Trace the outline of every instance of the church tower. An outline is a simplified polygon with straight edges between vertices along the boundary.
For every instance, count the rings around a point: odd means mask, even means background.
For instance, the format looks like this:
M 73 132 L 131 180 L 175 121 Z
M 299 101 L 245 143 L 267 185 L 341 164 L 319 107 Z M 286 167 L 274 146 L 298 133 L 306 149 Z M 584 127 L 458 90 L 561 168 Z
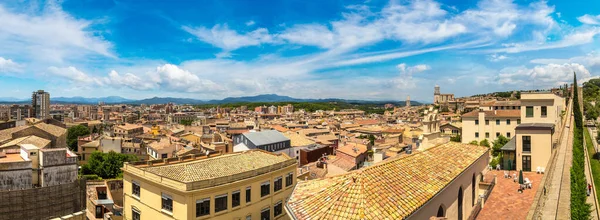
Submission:
M 408 107 L 406 108 L 411 107 L 410 99 L 410 95 L 408 95 L 405 102 L 406 102 L 406 107 Z

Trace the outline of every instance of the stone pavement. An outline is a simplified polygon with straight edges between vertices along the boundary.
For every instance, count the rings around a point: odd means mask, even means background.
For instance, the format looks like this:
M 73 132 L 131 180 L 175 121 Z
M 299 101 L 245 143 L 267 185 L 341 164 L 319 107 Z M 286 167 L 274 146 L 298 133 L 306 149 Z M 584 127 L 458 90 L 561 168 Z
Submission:
M 561 144 L 558 146 L 557 153 L 557 158 L 556 162 L 552 168 L 553 172 L 552 178 L 548 181 L 551 181 L 550 186 L 546 191 L 548 195 L 541 213 L 541 219 L 570 219 L 570 169 L 572 161 L 571 154 L 572 156 L 572 131 L 570 128 L 573 126 L 572 121 L 573 117 L 571 116 L 566 124 L 570 127 L 565 129 L 562 134 Z M 571 107 L 566 115 L 571 115 Z
M 533 202 L 536 192 L 540 185 L 543 174 L 538 174 L 534 172 L 524 172 L 523 174 L 524 178 L 529 178 L 532 182 L 532 189 L 527 189 L 520 193 L 516 190 L 519 188 L 519 184 L 514 182 L 512 178 L 508 179 L 504 178 L 504 171 L 497 171 L 489 171 L 488 173 L 496 174 L 497 178 L 496 184 L 483 208 L 477 217 L 478 220 L 495 220 L 504 219 L 508 220 L 517 219 L 525 219 L 528 213 L 529 209 Z M 511 170 L 511 174 L 517 172 Z
M 591 210 L 592 208 L 591 217 L 593 219 L 599 219 L 598 216 L 598 210 L 596 199 L 597 196 L 594 188 L 599 186 L 593 186 L 591 194 L 587 198 L 587 203 L 591 204 Z M 589 184 L 593 184 L 593 179 L 590 174 L 591 170 L 587 148 L 587 146 L 585 146 L 585 158 L 586 156 L 585 165 L 585 173 L 586 179 Z M 588 132 L 590 132 L 591 137 L 593 137 L 591 129 L 588 128 Z M 592 142 L 596 145 L 595 139 L 592 139 Z M 595 146 L 593 147 L 596 148 Z

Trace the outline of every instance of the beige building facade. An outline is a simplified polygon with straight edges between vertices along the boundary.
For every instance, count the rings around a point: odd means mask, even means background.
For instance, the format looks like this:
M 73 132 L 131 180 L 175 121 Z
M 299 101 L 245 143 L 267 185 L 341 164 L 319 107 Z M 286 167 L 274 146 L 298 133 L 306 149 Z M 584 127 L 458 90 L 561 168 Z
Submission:
M 286 200 L 291 194 L 296 181 L 296 161 L 285 154 L 275 154 L 260 150 L 250 150 L 250 151 L 205 157 L 193 155 L 183 157 L 182 162 L 175 158 L 156 162 L 161 164 L 155 164 L 151 161 L 137 165 L 125 163 L 124 169 L 124 219 L 262 219 L 266 217 L 270 219 L 288 219 L 283 207 Z
M 480 110 L 467 113 L 462 116 L 462 143 L 469 143 L 475 140 L 475 141 L 479 142 L 487 138 L 490 144 L 500 135 L 504 136 L 510 139 L 514 136 L 515 129 L 521 122 L 520 110 L 500 110 L 484 111 Z

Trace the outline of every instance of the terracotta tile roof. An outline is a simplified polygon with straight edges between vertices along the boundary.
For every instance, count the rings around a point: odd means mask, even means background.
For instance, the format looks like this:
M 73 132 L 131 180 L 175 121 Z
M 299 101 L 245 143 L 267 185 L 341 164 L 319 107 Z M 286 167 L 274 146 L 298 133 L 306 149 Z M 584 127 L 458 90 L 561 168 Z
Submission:
M 316 143 L 305 136 L 300 134 L 297 134 L 293 132 L 287 132 L 282 134 L 289 139 L 290 139 L 290 143 L 292 147 L 297 147 L 311 145 Z
M 188 162 L 165 165 L 146 167 L 139 168 L 148 172 L 177 181 L 187 183 L 230 176 L 264 168 L 283 162 L 295 163 L 295 160 L 284 154 L 275 154 L 260 150 L 250 150 L 242 152 L 227 154 L 204 159 L 195 160 Z
M 27 136 L 15 139 L 1 146 L 0 147 L 1 148 L 3 148 L 20 144 L 31 144 L 39 148 L 43 148 L 49 144 L 51 143 L 51 141 L 46 139 L 35 136 L 31 135 L 33 136 Z
M 43 123 L 39 123 L 34 125 L 34 127 L 36 127 L 47 132 L 56 137 L 60 137 L 61 136 L 67 132 L 67 129 L 55 125 Z
M 339 151 L 346 154 L 351 156 L 356 157 L 361 154 L 366 152 L 367 150 L 367 146 L 362 144 L 354 143 L 349 143 L 345 145 L 338 148 L 337 151 Z M 357 150 L 355 151 L 354 149 L 356 148 Z
M 12 134 L 16 132 L 20 131 L 24 129 L 29 128 L 29 126 L 17 126 L 19 127 L 15 127 L 3 130 L 0 130 L 0 142 L 7 140 L 12 139 Z
M 360 125 L 374 125 L 379 124 L 379 121 L 374 119 L 367 119 L 363 120 L 355 120 L 356 123 Z
M 288 129 L 283 127 L 284 126 L 278 125 L 271 125 L 271 128 L 280 132 L 284 132 L 288 131 Z
M 307 181 L 299 181 L 288 201 L 287 206 L 293 215 L 299 220 L 308 219 L 405 219 L 431 199 L 467 168 L 481 157 L 488 154 L 488 148 L 460 143 L 451 142 L 427 150 L 384 162 L 362 169 L 337 176 L 322 179 Z
M 510 117 L 520 117 L 521 113 L 521 110 L 493 110 L 489 111 L 482 111 L 485 113 L 485 117 L 487 118 L 500 117 L 505 117 L 503 118 Z M 462 117 L 465 118 L 478 117 L 479 111 L 473 111 L 463 114 Z
M 124 130 L 129 130 L 136 129 L 142 127 L 141 125 L 133 124 L 125 123 L 127 124 L 121 125 L 119 125 L 116 127 Z

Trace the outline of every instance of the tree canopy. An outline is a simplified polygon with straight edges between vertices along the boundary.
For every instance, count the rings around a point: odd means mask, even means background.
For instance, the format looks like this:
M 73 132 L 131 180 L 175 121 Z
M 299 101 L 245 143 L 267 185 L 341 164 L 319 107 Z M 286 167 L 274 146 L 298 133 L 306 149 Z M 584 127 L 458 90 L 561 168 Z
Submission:
M 119 177 L 123 174 L 121 170 L 124 162 L 128 162 L 137 161 L 137 157 L 133 155 L 123 154 L 112 151 L 105 153 L 98 151 L 93 152 L 88 160 L 88 163 L 83 165 L 81 169 L 81 175 L 87 175 L 94 174 L 105 179 L 109 179 Z
M 67 130 L 67 144 L 70 150 L 75 151 L 77 151 L 77 145 L 78 137 L 88 135 L 90 134 L 90 131 L 88 127 L 83 125 L 79 125 L 71 127 Z
M 492 155 L 494 156 L 498 156 L 500 152 L 500 148 L 502 148 L 505 144 L 509 142 L 510 140 L 502 135 L 501 135 L 496 138 L 497 139 L 493 142 Z

